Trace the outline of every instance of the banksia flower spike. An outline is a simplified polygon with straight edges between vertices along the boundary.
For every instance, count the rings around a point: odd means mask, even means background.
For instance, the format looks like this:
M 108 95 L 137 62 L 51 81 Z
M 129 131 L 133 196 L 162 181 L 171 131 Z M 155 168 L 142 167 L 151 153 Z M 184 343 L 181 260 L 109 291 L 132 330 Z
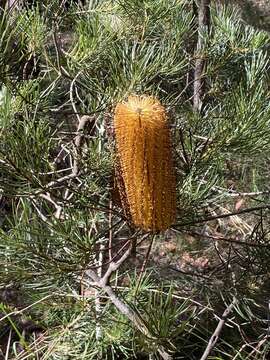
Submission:
M 116 174 L 117 184 L 121 200 L 121 205 L 133 224 L 137 227 L 146 231 L 157 232 L 167 229 L 174 222 L 176 209 L 176 203 L 175 192 L 176 184 L 173 164 L 170 133 L 168 126 L 165 110 L 158 100 L 152 97 L 142 96 L 129 96 L 126 102 L 119 103 L 116 107 L 114 118 L 114 124 L 116 148 L 116 161 L 117 165 Z

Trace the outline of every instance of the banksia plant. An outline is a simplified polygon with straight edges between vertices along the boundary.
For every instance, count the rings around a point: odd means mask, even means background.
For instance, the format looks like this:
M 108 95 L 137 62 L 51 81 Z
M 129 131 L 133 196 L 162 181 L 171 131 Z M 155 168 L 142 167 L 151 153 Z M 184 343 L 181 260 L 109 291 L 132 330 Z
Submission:
M 133 224 L 137 227 L 146 231 L 157 232 L 167 229 L 174 222 L 176 210 L 176 183 L 173 163 L 170 133 L 165 110 L 158 100 L 152 97 L 144 96 L 130 96 L 126 101 L 118 104 L 115 109 L 114 122 L 116 149 L 116 177 L 117 185 L 120 195 L 120 201 L 125 213 Z

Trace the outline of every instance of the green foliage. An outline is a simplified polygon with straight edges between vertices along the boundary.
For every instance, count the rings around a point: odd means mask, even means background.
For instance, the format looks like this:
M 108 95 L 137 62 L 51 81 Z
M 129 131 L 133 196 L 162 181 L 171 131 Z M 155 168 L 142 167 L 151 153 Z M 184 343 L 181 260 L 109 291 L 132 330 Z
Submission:
M 45 329 L 40 343 L 30 335 L 23 339 L 17 318 L 10 317 L 9 325 L 21 343 L 21 352 L 15 347 L 6 350 L 10 358 L 25 359 L 39 356 L 43 359 L 106 359 L 159 358 L 161 348 L 175 357 L 196 360 L 200 358 L 224 310 L 235 296 L 238 301 L 209 359 L 250 359 L 256 346 L 266 359 L 270 349 L 266 339 L 268 291 L 269 223 L 268 217 L 270 120 L 268 34 L 250 28 L 242 23 L 235 9 L 213 5 L 211 12 L 212 27 L 209 35 L 204 33 L 205 50 L 202 55 L 207 61 L 203 76 L 206 80 L 202 112 L 194 112 L 192 107 L 195 54 L 197 35 L 193 10 L 188 1 L 170 0 L 87 1 L 84 7 L 74 4 L 66 11 L 56 1 L 44 2 L 40 6 L 17 11 L 1 10 L 0 35 L 0 293 L 19 288 L 22 293 L 27 311 Z M 111 207 L 114 161 L 111 120 L 116 102 L 133 93 L 147 93 L 158 97 L 170 114 L 177 178 L 178 219 L 172 230 L 154 238 L 155 253 L 151 252 L 148 262 L 144 261 L 152 239 L 127 226 L 125 215 L 115 204 Z M 137 238 L 138 248 L 137 260 L 129 259 L 111 275 L 110 284 L 116 297 L 125 303 L 146 328 L 140 331 L 112 302 L 108 294 L 86 276 L 90 268 L 100 275 L 103 261 L 103 276 L 111 260 L 117 261 L 126 249 L 128 240 Z M 256 210 L 225 218 L 229 212 L 255 206 Z M 23 308 L 4 299 L 0 309 L 0 321 L 7 304 L 13 309 Z M 90 116 L 84 128 L 79 127 L 84 115 Z M 203 220 L 222 216 L 215 223 Z

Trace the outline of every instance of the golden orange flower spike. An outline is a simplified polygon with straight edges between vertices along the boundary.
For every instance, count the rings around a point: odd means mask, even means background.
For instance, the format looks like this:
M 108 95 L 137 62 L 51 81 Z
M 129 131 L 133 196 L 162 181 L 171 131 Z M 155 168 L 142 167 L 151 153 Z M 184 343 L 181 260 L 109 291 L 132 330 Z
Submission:
M 121 194 L 121 204 L 126 214 L 129 214 L 132 223 L 137 227 L 146 231 L 155 232 L 161 231 L 167 229 L 175 221 L 176 205 L 176 183 L 172 155 L 170 132 L 164 107 L 160 103 L 156 98 L 145 96 L 129 96 L 127 101 L 118 104 L 115 109 L 114 122 L 117 164 L 119 168 L 117 172 L 117 179 Z

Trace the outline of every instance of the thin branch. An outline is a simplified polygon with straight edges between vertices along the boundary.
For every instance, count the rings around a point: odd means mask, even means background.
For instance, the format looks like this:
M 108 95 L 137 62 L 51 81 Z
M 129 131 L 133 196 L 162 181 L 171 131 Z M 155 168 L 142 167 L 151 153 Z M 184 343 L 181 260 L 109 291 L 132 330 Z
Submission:
M 41 299 L 40 299 L 33 303 L 19 310 L 17 310 L 17 309 L 11 312 L 0 318 L 0 322 L 13 315 L 17 315 L 20 314 L 36 305 L 53 296 L 55 294 L 50 294 L 48 295 L 47 295 Z
M 233 309 L 237 301 L 236 298 L 234 298 L 231 304 L 227 307 L 223 313 L 221 318 L 214 332 L 211 337 L 205 350 L 200 360 L 207 360 L 208 357 L 215 346 L 217 341 L 218 341 L 220 334 L 222 330 L 229 315 Z
M 80 117 L 77 110 L 74 100 L 73 95 L 73 89 L 78 76 L 80 75 L 80 71 L 79 74 L 78 72 L 72 81 L 71 81 L 69 94 L 70 96 L 70 101 L 72 105 L 73 110 L 76 115 L 79 122 L 80 124 Z
M 148 247 L 147 252 L 144 259 L 140 272 L 135 291 L 135 295 L 134 296 L 136 297 L 140 286 L 141 284 L 142 277 L 144 272 L 146 268 L 147 263 L 149 258 L 152 247 L 155 237 L 155 235 L 152 235 L 149 246 Z
M 132 243 L 133 242 L 129 241 L 129 247 L 127 251 L 121 256 L 119 260 L 115 262 L 111 262 L 108 269 L 103 277 L 98 276 L 96 272 L 91 269 L 87 270 L 84 274 L 90 279 L 90 286 L 96 286 L 103 290 L 107 294 L 111 301 L 120 312 L 128 318 L 137 329 L 150 339 L 155 340 L 142 320 L 137 313 L 133 310 L 125 303 L 117 297 L 111 286 L 108 285 L 109 278 L 127 259 L 130 255 L 132 250 Z M 172 359 L 171 355 L 167 353 L 163 346 L 157 346 L 157 350 L 163 360 L 170 360 Z M 142 239 L 142 241 L 149 236 L 149 234 L 145 234 Z
M 211 239 L 218 241 L 222 241 L 239 245 L 242 245 L 252 247 L 263 247 L 267 248 L 270 247 L 270 242 L 269 244 L 261 243 L 250 242 L 242 241 L 240 240 L 227 237 L 214 235 L 196 232 L 197 231 L 193 231 L 189 232 L 189 231 L 186 233 L 199 237 L 203 237 Z
M 194 75 L 194 83 L 193 92 L 194 90 L 193 99 L 193 107 L 195 111 L 200 111 L 202 107 L 202 102 L 204 87 L 204 83 L 202 75 L 205 71 L 206 62 L 204 58 L 203 52 L 205 48 L 204 35 L 209 32 L 210 22 L 210 0 L 200 0 L 198 7 L 198 37 L 196 53 L 197 54 L 195 62 Z
M 96 273 L 92 270 L 88 270 L 87 273 L 88 277 L 93 281 L 94 281 L 95 285 L 99 287 L 107 294 L 111 301 L 120 312 L 127 317 L 136 328 L 146 336 L 150 339 L 155 340 L 144 323 L 138 315 L 125 303 L 117 297 L 111 286 L 105 284 L 104 280 L 98 277 Z M 172 356 L 165 350 L 163 346 L 157 346 L 157 350 L 163 360 L 172 360 Z M 123 254 L 126 255 L 127 253 Z
M 238 192 L 233 190 L 229 190 L 229 191 L 224 193 L 224 195 L 229 196 L 233 198 L 242 197 L 256 197 L 262 195 L 269 195 L 270 191 L 269 190 L 267 191 L 248 192 Z
M 224 196 L 228 196 L 232 198 L 245 197 L 256 197 L 262 195 L 269 195 L 270 191 L 270 190 L 259 191 L 255 192 L 241 192 L 236 190 L 230 189 L 226 189 L 218 186 L 214 186 L 213 185 L 212 190 Z M 199 181 L 206 184 L 207 182 L 206 180 L 202 179 Z
M 108 282 L 112 273 L 116 271 L 121 265 L 130 255 L 132 250 L 132 246 L 129 246 L 128 250 L 125 252 L 119 260 L 115 262 L 113 261 L 111 261 L 109 266 L 106 272 L 100 281 L 105 285 L 109 283 Z M 130 241 L 129 244 L 133 242 L 131 241 Z
M 55 208 L 56 212 L 55 211 L 55 216 L 56 218 L 60 218 L 60 215 L 62 210 L 62 206 L 58 204 L 52 199 L 50 194 L 49 193 L 43 194 L 42 192 L 39 196 L 44 199 L 51 203 Z
M 85 115 L 80 118 L 78 126 L 77 131 L 78 134 L 76 135 L 74 140 L 75 148 L 75 156 L 73 166 L 72 174 L 74 174 L 74 176 L 77 176 L 79 172 L 79 164 L 81 155 L 80 152 L 82 144 L 83 138 L 84 138 L 83 131 L 88 122 L 92 121 L 92 117 Z
M 9 358 L 10 347 L 11 343 L 12 333 L 12 328 L 11 330 L 10 328 L 9 333 L 8 339 L 6 347 L 5 360 L 8 360 Z
M 112 221 L 113 217 L 112 210 L 113 205 L 112 200 L 110 200 L 109 205 L 109 212 L 108 216 L 109 228 L 109 259 L 111 262 L 112 258 L 112 246 L 113 236 L 112 225 Z
M 102 315 L 102 307 L 101 302 L 100 291 L 99 289 L 95 289 L 95 302 L 96 322 L 95 327 L 96 335 L 96 339 L 99 343 L 102 339 L 102 329 L 100 321 L 100 319 Z M 99 250 L 97 254 L 97 263 L 98 267 L 97 272 L 99 277 L 102 277 L 104 264 L 104 249 L 103 251 L 104 245 L 104 241 L 103 241 L 99 244 Z M 98 354 L 98 358 L 102 360 L 102 349 Z
M 84 136 L 83 131 L 87 123 L 92 120 L 92 117 L 88 116 L 89 115 L 85 115 L 81 117 L 81 118 L 78 125 L 75 138 L 74 137 L 75 151 L 75 155 L 72 168 L 72 172 L 71 173 L 60 178 L 56 180 L 54 180 L 45 185 L 44 187 L 46 191 L 49 189 L 59 185 L 70 180 L 78 177 L 79 175 L 80 150 Z M 39 189 L 33 194 L 38 195 L 45 191 Z
M 33 206 L 35 209 L 38 215 L 44 223 L 51 225 L 51 223 L 45 214 L 43 214 L 43 213 L 39 208 L 37 203 L 34 198 L 33 200 L 32 198 L 32 202 Z
M 195 220 L 183 223 L 176 224 L 171 227 L 176 229 L 176 230 L 181 227 L 194 225 L 210 221 L 213 221 L 218 219 L 227 218 L 232 216 L 239 215 L 252 212 L 266 209 L 270 209 L 270 204 L 266 204 L 260 206 L 248 208 L 242 210 L 229 213 L 211 216 L 205 218 L 199 219 L 195 219 Z
M 195 276 L 206 280 L 211 281 L 211 278 L 209 276 L 205 276 L 205 275 L 193 272 L 190 272 L 184 271 L 180 269 L 170 265 L 168 266 L 167 267 L 167 268 L 179 273 L 181 273 L 181 274 L 194 277 Z

